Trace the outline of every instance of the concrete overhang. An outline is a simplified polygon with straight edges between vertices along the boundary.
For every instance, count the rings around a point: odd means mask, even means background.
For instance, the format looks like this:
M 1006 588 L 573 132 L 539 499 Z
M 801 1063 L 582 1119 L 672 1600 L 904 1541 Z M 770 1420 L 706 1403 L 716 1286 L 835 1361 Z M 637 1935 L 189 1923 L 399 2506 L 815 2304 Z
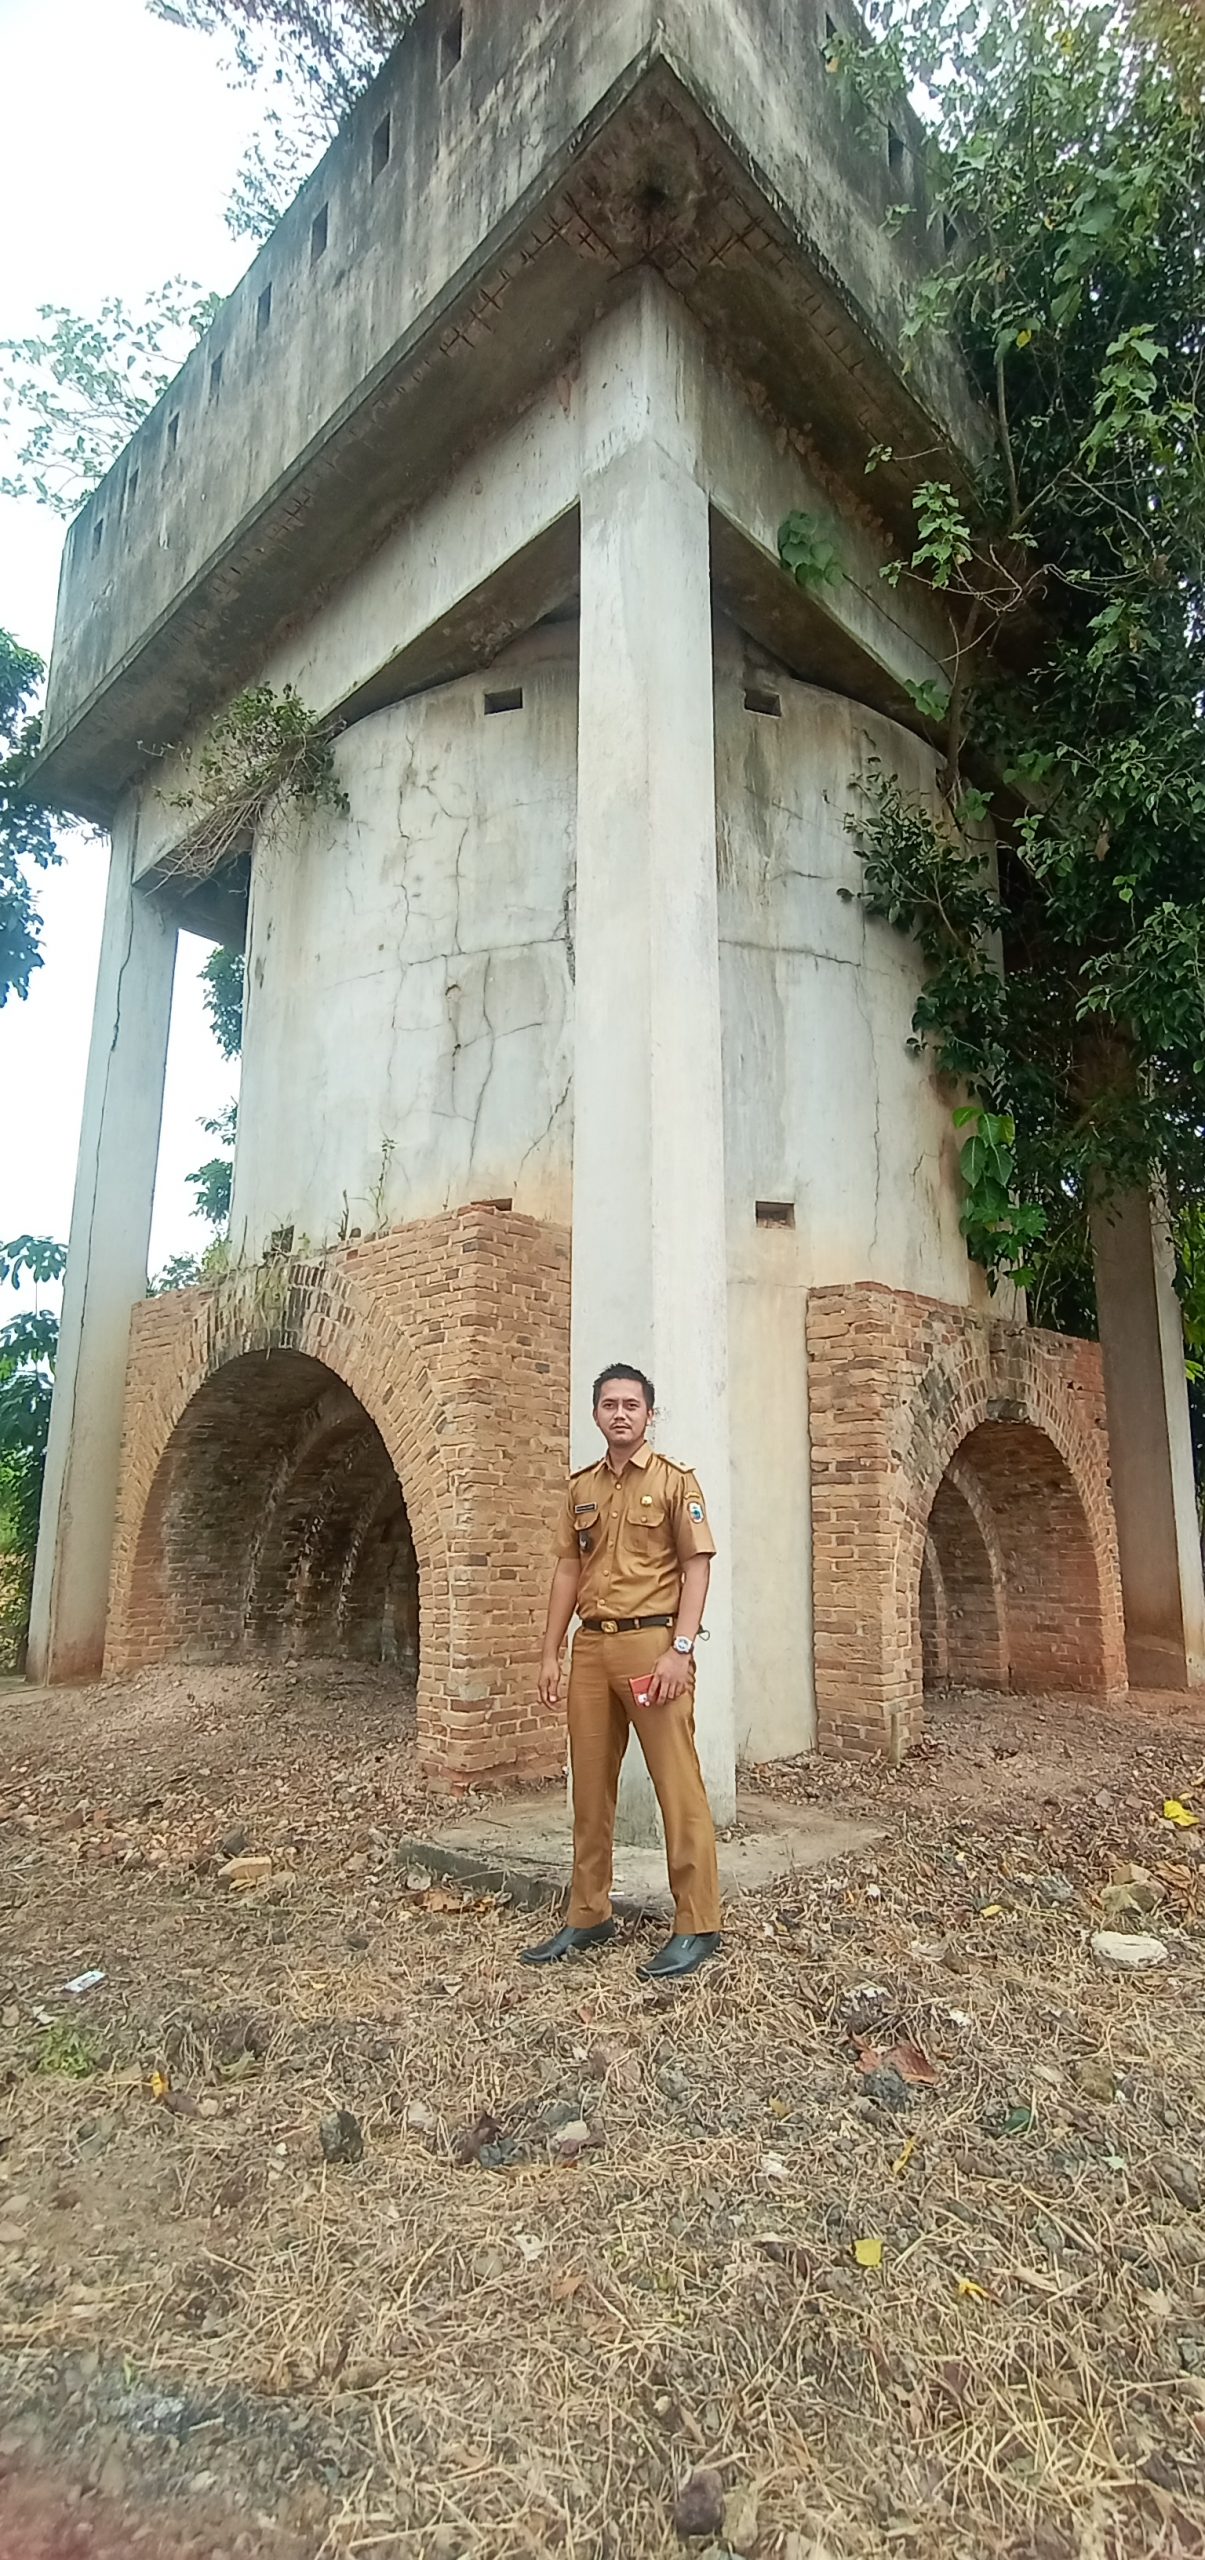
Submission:
M 445 74 L 445 0 L 429 1 L 171 387 L 73 524 L 64 557 L 39 780 L 48 797 L 103 823 L 150 762 L 212 712 L 465 456 L 523 410 L 642 267 L 660 271 L 758 407 L 804 438 L 824 471 L 857 485 L 871 442 L 945 458 L 957 476 L 985 446 L 985 423 L 947 347 L 933 346 L 906 371 L 899 352 L 910 287 L 931 263 L 925 205 L 917 204 L 909 238 L 884 233 L 900 159 L 843 124 L 823 63 L 824 11 L 800 0 L 557 0 L 532 14 L 525 0 L 501 0 L 466 17 L 462 58 Z M 565 589 L 565 527 L 532 560 L 533 596 L 505 599 L 514 628 L 550 607 Z M 885 467 L 873 482 L 876 508 L 890 531 L 909 523 L 908 473 Z

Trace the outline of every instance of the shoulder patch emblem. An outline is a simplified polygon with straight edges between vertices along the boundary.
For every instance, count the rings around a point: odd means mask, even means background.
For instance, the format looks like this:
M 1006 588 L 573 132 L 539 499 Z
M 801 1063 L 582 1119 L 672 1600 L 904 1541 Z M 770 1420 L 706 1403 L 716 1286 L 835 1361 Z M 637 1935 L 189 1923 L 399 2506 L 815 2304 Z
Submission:
M 704 1507 L 702 1503 L 697 1501 L 690 1501 L 687 1506 L 689 1517 L 697 1523 L 702 1523 L 704 1519 Z

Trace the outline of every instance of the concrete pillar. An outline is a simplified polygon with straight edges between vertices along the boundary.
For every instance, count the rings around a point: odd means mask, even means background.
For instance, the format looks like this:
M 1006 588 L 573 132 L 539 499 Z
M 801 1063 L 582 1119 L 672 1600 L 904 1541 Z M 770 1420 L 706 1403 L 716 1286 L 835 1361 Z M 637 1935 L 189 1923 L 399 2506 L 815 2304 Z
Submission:
M 1205 1683 L 1205 1609 L 1180 1311 L 1173 1280 L 1174 1260 L 1165 1219 L 1144 1193 L 1133 1193 L 1092 1219 L 1092 1238 L 1130 1679 L 1137 1686 L 1187 1688 Z
M 699 1474 L 720 1550 L 707 1611 L 710 1641 L 699 1649 L 699 1753 L 717 1821 L 731 1820 L 735 1803 L 727 1363 L 727 1307 L 717 913 L 712 646 L 707 495 L 689 469 L 690 423 L 668 297 L 652 291 L 629 310 L 623 346 L 602 357 L 596 467 L 585 471 L 581 493 L 581 607 L 576 921 L 572 1348 L 574 1465 L 596 1458 L 601 1446 L 590 1416 L 590 1379 L 610 1359 L 629 1359 L 652 1374 L 658 1395 L 655 1445 Z M 620 1838 L 655 1837 L 655 1806 L 634 1746 L 621 1795 Z
M 28 1677 L 51 1681 L 96 1676 L 102 1667 L 130 1314 L 145 1285 L 171 1006 L 176 930 L 132 883 L 137 816 L 131 811 L 114 831 L 84 1103 L 32 1603 Z

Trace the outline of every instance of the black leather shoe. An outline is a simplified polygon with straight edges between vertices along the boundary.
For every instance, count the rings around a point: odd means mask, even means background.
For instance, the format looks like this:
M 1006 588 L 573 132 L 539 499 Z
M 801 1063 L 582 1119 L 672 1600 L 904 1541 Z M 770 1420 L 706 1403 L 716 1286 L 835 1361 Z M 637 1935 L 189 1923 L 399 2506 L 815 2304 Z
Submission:
M 520 1961 L 528 1965 L 551 1964 L 603 1945 L 614 1936 L 614 1921 L 610 1919 L 587 1930 L 566 1926 L 544 1941 L 521 1951 Z
M 693 1974 L 721 1948 L 721 1933 L 673 1934 L 663 1947 L 646 1963 L 637 1967 L 640 1978 L 650 1980 L 679 1979 Z

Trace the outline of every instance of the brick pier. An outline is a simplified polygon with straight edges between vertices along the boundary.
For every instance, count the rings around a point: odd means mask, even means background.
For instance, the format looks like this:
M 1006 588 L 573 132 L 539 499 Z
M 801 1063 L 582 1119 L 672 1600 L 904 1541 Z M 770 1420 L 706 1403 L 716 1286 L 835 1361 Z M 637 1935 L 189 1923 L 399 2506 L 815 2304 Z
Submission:
M 389 1612 L 400 1671 L 418 1650 L 418 1743 L 425 1764 L 455 1787 L 543 1775 L 561 1765 L 563 1720 L 538 1708 L 534 1681 L 555 1514 L 566 1464 L 569 1245 L 562 1231 L 493 1208 L 474 1206 L 319 1255 L 268 1262 L 209 1289 L 177 1292 L 138 1304 L 132 1323 L 105 1660 L 107 1674 L 168 1658 L 223 1659 L 243 1648 L 368 1651 Z

